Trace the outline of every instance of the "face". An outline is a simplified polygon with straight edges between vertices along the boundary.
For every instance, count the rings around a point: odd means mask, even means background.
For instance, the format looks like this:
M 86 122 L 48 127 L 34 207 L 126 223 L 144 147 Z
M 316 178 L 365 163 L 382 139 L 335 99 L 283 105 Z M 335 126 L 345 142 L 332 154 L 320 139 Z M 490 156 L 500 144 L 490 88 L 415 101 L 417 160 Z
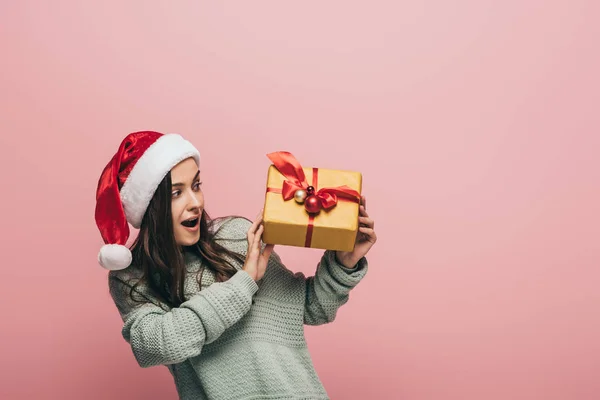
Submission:
M 182 246 L 189 246 L 197 243 L 200 237 L 199 221 L 204 207 L 204 198 L 201 188 L 200 173 L 197 164 L 193 158 L 189 158 L 181 162 L 171 169 L 172 191 L 171 204 L 174 232 L 176 243 Z

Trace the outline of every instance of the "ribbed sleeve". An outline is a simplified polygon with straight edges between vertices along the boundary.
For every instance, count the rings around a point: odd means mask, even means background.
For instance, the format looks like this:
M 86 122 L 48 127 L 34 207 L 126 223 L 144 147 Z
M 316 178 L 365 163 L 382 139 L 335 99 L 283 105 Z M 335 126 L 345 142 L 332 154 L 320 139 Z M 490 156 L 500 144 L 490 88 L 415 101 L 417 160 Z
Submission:
M 246 271 L 239 270 L 229 281 L 215 283 L 195 295 L 191 299 L 168 311 L 152 303 L 146 303 L 140 306 L 130 306 L 128 285 L 117 279 L 110 279 L 110 292 L 124 321 L 122 335 L 131 346 L 136 359 L 141 367 L 178 363 L 200 354 L 203 346 L 216 340 L 224 331 L 235 323 L 247 313 L 251 307 L 253 295 L 259 288 Z
M 335 251 L 325 251 L 318 265 L 315 275 L 306 279 L 306 298 L 304 318 L 304 323 L 308 325 L 319 325 L 331 322 L 335 319 L 338 309 L 348 301 L 350 292 L 362 279 L 366 275 L 368 268 L 368 261 L 363 257 L 353 269 L 349 269 L 338 263 L 335 255 Z

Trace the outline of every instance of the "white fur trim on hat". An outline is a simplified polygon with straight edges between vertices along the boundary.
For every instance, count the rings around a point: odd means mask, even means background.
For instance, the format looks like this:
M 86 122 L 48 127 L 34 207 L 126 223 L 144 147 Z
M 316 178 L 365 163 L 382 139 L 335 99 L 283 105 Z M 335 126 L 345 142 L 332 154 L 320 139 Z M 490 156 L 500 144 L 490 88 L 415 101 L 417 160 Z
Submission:
M 98 255 L 98 261 L 102 267 L 108 270 L 119 270 L 127 268 L 131 264 L 132 260 L 132 255 L 130 251 L 126 246 L 115 244 L 107 244 L 102 246 Z
M 120 191 L 120 195 L 127 220 L 134 228 L 139 229 L 146 210 L 160 182 L 173 167 L 186 158 L 193 157 L 199 166 L 200 155 L 197 149 L 188 141 L 178 134 L 165 134 L 148 148 L 136 163 L 124 183 Z

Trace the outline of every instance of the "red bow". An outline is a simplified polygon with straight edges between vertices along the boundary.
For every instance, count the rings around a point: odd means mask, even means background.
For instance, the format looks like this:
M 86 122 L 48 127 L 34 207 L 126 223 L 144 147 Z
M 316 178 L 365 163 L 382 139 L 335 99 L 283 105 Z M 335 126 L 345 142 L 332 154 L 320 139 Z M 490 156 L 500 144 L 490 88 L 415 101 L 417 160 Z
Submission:
M 286 179 L 283 184 L 281 191 L 283 198 L 287 201 L 293 198 L 297 190 L 309 190 L 310 186 L 306 180 L 304 172 L 301 165 L 291 153 L 282 151 L 267 154 L 268 157 L 279 171 Z M 313 194 L 319 198 L 322 208 L 329 209 L 337 205 L 338 197 L 344 199 L 359 203 L 361 198 L 360 193 L 346 185 L 330 188 L 321 188 Z M 318 179 L 318 168 L 313 168 L 313 183 L 312 187 L 316 190 Z

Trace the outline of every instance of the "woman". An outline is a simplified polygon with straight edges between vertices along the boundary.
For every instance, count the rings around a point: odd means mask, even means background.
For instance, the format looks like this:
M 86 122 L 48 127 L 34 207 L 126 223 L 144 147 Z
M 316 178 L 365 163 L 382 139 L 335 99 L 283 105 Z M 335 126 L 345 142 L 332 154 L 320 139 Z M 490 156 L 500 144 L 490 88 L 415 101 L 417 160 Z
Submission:
M 102 173 L 97 190 L 96 221 L 105 243 L 99 254 L 99 263 L 109 270 L 109 290 L 124 322 L 122 332 L 141 368 L 165 364 L 173 376 L 179 396 L 183 399 L 328 399 L 327 394 L 314 369 L 305 341 L 303 324 L 316 325 L 332 322 L 339 308 L 348 301 L 350 291 L 367 273 L 367 261 L 364 257 L 376 240 L 373 221 L 366 212 L 364 204 L 360 206 L 360 230 L 354 252 L 325 251 L 312 278 L 287 270 L 271 245 L 262 244 L 261 214 L 252 222 L 238 216 L 211 220 L 205 210 L 200 178 L 200 154 L 194 146 L 179 135 L 153 132 L 138 132 L 128 135 Z M 128 222 L 140 231 L 130 250 L 125 245 L 129 235 Z

